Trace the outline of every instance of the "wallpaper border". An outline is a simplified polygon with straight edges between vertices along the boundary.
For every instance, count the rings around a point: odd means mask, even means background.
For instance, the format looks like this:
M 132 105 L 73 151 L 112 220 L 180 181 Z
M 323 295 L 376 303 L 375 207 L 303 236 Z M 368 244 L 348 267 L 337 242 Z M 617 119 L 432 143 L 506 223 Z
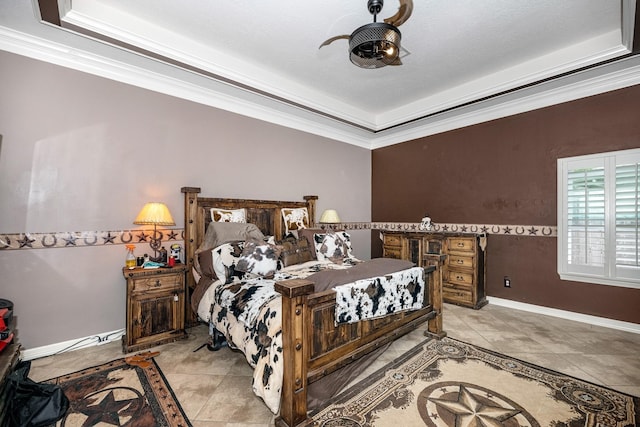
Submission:
M 432 227 L 430 231 L 423 231 L 419 229 L 420 223 L 390 222 L 349 222 L 337 224 L 325 224 L 325 228 L 334 229 L 358 230 L 362 229 L 416 232 L 446 232 L 471 233 L 533 237 L 557 237 L 557 226 L 530 225 L 509 225 L 487 224 L 442 223 L 432 223 Z
M 61 248 L 134 244 L 140 244 L 149 243 L 154 229 L 137 229 L 135 230 L 100 231 L 82 231 L 38 233 L 0 233 L 0 250 L 15 250 Z M 470 233 L 527 237 L 557 237 L 557 226 L 525 225 L 472 224 L 452 223 L 433 223 L 430 232 L 447 232 Z M 333 230 L 339 229 L 352 230 L 380 230 L 420 232 L 419 223 L 391 222 L 346 222 L 335 224 L 320 224 L 323 228 Z M 159 238 L 163 242 L 184 241 L 184 229 L 158 229 Z
M 134 230 L 102 231 L 82 231 L 38 233 L 0 233 L 0 250 L 41 249 L 117 245 L 150 243 L 154 230 L 138 229 Z M 162 243 L 184 240 L 184 229 L 158 229 L 157 232 Z

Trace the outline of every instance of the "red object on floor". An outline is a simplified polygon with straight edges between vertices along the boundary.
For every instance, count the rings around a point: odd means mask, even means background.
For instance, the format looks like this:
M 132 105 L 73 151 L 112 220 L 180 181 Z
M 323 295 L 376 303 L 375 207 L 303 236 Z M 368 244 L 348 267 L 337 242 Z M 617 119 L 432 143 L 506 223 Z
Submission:
M 4 340 L 0 340 L 0 352 L 9 344 L 12 342 L 14 335 L 15 334 L 11 333 L 10 334 L 7 339 Z

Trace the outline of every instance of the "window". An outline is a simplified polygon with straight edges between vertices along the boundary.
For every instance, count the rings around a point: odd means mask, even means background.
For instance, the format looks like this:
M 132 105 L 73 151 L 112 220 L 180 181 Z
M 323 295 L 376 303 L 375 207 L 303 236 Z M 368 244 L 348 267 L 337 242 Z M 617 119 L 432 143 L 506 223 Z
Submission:
M 561 278 L 567 280 L 640 288 L 640 149 L 622 151 L 559 159 L 558 164 L 558 271 Z

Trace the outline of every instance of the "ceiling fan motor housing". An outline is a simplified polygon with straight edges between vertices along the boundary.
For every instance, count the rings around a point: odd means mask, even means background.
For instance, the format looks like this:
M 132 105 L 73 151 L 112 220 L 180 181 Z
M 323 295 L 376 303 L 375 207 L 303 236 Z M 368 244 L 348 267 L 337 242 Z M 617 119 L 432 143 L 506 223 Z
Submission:
M 353 32 L 349 39 L 350 61 L 356 65 L 363 68 L 379 68 L 393 63 L 397 60 L 400 50 L 401 33 L 395 26 L 382 22 L 373 22 L 360 27 Z M 370 0 L 370 2 L 377 0 Z

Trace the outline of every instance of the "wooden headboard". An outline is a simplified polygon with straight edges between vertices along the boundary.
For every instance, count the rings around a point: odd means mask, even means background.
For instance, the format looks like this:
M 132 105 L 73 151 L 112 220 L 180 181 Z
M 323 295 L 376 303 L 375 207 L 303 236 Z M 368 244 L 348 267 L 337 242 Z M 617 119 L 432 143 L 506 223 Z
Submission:
M 197 187 L 182 187 L 181 192 L 185 194 L 185 216 L 184 229 L 185 261 L 189 269 L 187 283 L 191 289 L 196 285 L 191 272 L 194 261 L 195 252 L 202 242 L 208 225 L 211 221 L 210 208 L 214 207 L 231 209 L 246 208 L 247 222 L 255 224 L 265 235 L 273 235 L 278 240 L 283 238 L 285 228 L 281 213 L 281 208 L 294 208 L 307 207 L 311 224 L 315 226 L 315 206 L 318 196 L 303 196 L 304 201 L 273 201 L 242 199 L 197 197 L 201 190 Z

